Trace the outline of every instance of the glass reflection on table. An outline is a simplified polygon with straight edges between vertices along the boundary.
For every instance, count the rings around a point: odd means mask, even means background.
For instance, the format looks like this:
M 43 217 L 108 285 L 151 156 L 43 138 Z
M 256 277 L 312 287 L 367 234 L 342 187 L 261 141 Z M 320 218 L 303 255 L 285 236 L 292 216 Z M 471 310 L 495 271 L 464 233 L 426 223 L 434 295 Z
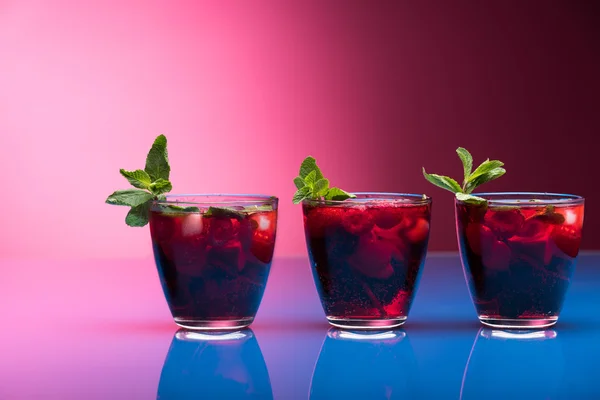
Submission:
M 487 328 L 482 328 L 477 334 L 466 365 L 460 392 L 460 399 L 464 400 L 485 398 L 489 400 L 498 399 L 515 399 L 519 398 L 536 399 L 548 399 L 555 398 L 563 381 L 565 360 L 562 345 L 555 330 L 520 331 L 516 330 L 502 330 Z
M 157 399 L 163 400 L 178 399 L 218 398 L 231 399 L 273 399 L 270 380 L 264 358 L 253 331 L 249 329 L 227 333 L 194 332 L 181 329 L 175 333 L 163 367 L 158 388 Z
M 404 331 L 400 330 L 381 332 L 364 332 L 348 331 L 332 328 L 328 332 L 323 343 L 313 375 L 310 390 L 310 400 L 344 398 L 352 399 L 357 398 L 372 399 L 417 398 L 417 365 L 413 350 L 407 335 Z

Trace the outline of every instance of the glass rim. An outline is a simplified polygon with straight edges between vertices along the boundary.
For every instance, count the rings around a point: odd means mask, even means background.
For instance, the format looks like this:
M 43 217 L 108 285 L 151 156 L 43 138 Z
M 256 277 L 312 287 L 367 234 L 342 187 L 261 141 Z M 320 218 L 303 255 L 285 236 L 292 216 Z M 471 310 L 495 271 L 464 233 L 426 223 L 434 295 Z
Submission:
M 431 204 L 432 198 L 424 194 L 404 193 L 382 192 L 349 192 L 357 196 L 357 198 L 351 198 L 343 200 L 306 199 L 302 201 L 303 204 L 316 205 L 364 205 L 369 201 L 375 201 L 395 203 L 401 203 L 411 205 L 422 205 Z
M 490 205 L 500 205 L 526 207 L 538 207 L 541 205 L 573 205 L 584 204 L 585 200 L 582 196 L 570 194 L 566 194 L 547 192 L 481 192 L 479 193 L 470 193 L 474 196 L 482 197 L 487 200 Z M 466 202 L 456 199 L 455 200 L 459 203 L 464 203 Z M 531 201 L 533 200 L 540 200 L 538 201 Z
M 153 204 L 174 205 L 184 204 L 195 205 L 203 205 L 207 206 L 214 205 L 222 205 L 222 206 L 266 204 L 275 204 L 279 200 L 276 196 L 272 196 L 260 194 L 238 194 L 220 193 L 214 194 L 211 193 L 207 194 L 167 194 L 165 200 L 153 200 Z

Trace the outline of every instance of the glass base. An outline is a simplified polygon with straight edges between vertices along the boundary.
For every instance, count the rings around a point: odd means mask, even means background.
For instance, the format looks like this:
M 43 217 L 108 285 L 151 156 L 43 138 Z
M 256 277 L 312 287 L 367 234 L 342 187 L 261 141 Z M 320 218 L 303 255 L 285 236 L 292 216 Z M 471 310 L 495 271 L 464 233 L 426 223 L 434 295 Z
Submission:
M 559 317 L 552 317 L 537 319 L 523 319 L 525 318 L 515 319 L 492 318 L 488 317 L 480 316 L 479 319 L 482 324 L 492 327 L 496 328 L 509 329 L 528 329 L 545 328 L 554 325 L 557 321 Z
M 388 329 L 398 327 L 404 324 L 407 318 L 408 317 L 403 317 L 384 319 L 365 319 L 351 318 L 327 317 L 328 322 L 333 326 L 341 329 L 360 330 L 377 330 Z
M 244 328 L 250 325 L 253 321 L 255 317 L 249 317 L 245 318 L 228 320 L 193 320 L 177 318 L 174 318 L 175 323 L 179 326 L 186 329 L 193 330 L 215 331 L 220 330 L 234 330 Z

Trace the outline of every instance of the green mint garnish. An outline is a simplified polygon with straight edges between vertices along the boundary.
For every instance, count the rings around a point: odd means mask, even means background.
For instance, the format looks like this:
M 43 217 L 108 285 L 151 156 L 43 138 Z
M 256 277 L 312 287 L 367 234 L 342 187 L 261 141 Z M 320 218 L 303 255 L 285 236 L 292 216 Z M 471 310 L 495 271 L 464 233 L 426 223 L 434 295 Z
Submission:
M 547 205 L 543 213 L 539 214 L 535 217 L 547 223 L 559 225 L 565 223 L 565 218 L 563 214 L 557 213 L 554 205 Z
M 162 209 L 163 212 L 184 213 L 199 213 L 200 209 L 197 207 L 192 206 L 188 207 L 183 207 L 171 204 L 167 204 L 169 205 L 162 205 L 161 209 Z
M 472 204 L 482 205 L 487 203 L 487 200 L 483 198 L 476 196 L 459 192 L 455 194 L 456 198 L 460 201 L 466 202 Z
M 342 201 L 351 198 L 355 198 L 356 196 L 341 189 L 334 187 L 329 188 L 330 182 L 323 175 L 314 158 L 310 156 L 305 158 L 300 167 L 299 176 L 293 179 L 297 190 L 293 197 L 293 203 L 298 204 L 307 199 L 321 199 L 338 201 Z
M 479 186 L 490 181 L 497 179 L 507 172 L 502 166 L 504 165 L 501 161 L 488 159 L 481 164 L 473 171 L 473 159 L 470 153 L 466 149 L 459 147 L 456 151 L 463 164 L 464 176 L 461 186 L 456 180 L 449 177 L 435 174 L 428 174 L 423 167 L 423 176 L 431 183 L 446 190 L 453 192 L 458 200 L 472 204 L 479 205 L 486 204 L 487 200 L 470 194 Z
M 214 207 L 210 206 L 203 216 L 210 217 L 223 217 L 239 219 L 243 219 L 244 215 L 241 211 L 236 209 L 225 207 Z
M 172 185 L 169 180 L 170 170 L 167 148 L 167 140 L 164 135 L 160 135 L 155 140 L 147 156 L 144 170 L 137 170 L 131 171 L 120 169 L 120 172 L 135 189 L 130 189 L 117 191 L 112 194 L 106 199 L 106 203 L 113 205 L 128 206 L 131 208 L 126 217 L 125 221 L 128 226 L 137 227 L 145 226 L 148 222 L 149 212 L 152 201 L 157 200 L 165 200 L 164 194 L 172 190 Z M 188 207 L 183 211 L 199 212 L 198 207 Z

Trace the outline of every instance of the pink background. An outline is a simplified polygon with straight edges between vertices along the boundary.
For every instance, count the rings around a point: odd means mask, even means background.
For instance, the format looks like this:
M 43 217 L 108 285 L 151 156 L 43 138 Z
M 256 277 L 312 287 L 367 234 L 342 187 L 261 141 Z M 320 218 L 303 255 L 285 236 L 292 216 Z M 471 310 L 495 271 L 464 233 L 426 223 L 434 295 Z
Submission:
M 507 163 L 508 175 L 485 189 L 571 192 L 587 197 L 584 248 L 598 248 L 600 189 L 595 177 L 600 113 L 598 107 L 600 59 L 598 8 L 593 2 L 498 1 L 494 2 L 439 1 L 435 2 L 287 1 L 55 1 L 0 0 L 0 168 L 2 175 L 0 254 L 5 258 L 137 258 L 150 256 L 149 229 L 130 229 L 123 224 L 126 209 L 103 204 L 108 193 L 128 186 L 117 170 L 139 168 L 154 137 L 164 132 L 169 140 L 174 192 L 244 192 L 274 194 L 281 200 L 277 255 L 305 254 L 300 207 L 291 205 L 292 180 L 303 157 L 311 153 L 334 184 L 351 191 L 391 191 L 427 193 L 435 197 L 431 250 L 456 250 L 451 195 L 425 183 L 419 168 L 459 176 L 461 168 L 453 150 L 460 145 L 469 148 L 479 162 L 486 157 L 499 158 Z

